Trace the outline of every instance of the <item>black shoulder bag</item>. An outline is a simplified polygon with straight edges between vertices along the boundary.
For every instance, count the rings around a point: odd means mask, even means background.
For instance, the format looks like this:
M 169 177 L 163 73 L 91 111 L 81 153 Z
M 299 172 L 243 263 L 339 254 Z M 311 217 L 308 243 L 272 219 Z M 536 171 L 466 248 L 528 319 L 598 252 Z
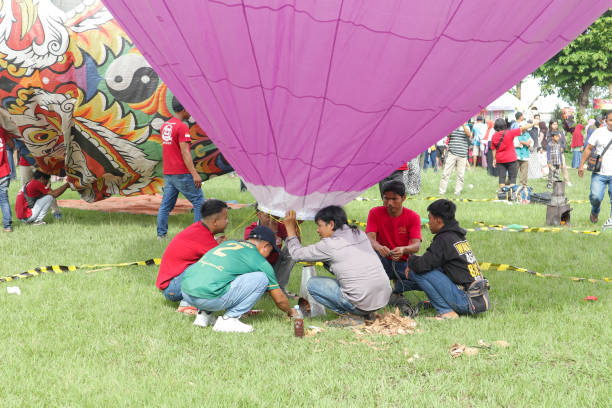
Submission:
M 498 150 L 502 143 L 505 135 L 506 131 L 504 131 L 501 137 L 500 138 L 500 139 L 497 146 L 496 146 L 495 150 Z
M 598 174 L 601 170 L 602 159 L 608 149 L 612 143 L 612 138 L 603 151 L 601 155 L 596 154 L 595 149 L 592 150 L 590 155 L 587 161 L 587 170 Z
M 467 296 L 469 314 L 477 314 L 489 310 L 490 306 L 490 300 L 488 291 L 490 287 L 487 279 L 483 275 L 478 264 L 479 274 L 480 272 L 479 278 L 466 287 L 464 290 Z

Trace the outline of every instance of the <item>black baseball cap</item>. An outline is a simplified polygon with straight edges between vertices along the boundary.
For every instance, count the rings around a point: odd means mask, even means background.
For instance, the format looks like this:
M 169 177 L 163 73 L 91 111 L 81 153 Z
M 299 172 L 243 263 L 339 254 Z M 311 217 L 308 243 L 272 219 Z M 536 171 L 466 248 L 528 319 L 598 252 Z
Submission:
M 269 228 L 265 226 L 257 226 L 249 233 L 248 239 L 256 239 L 260 240 L 265 241 L 271 244 L 271 245 L 275 251 L 280 252 L 280 251 L 276 244 L 276 238 L 274 232 Z

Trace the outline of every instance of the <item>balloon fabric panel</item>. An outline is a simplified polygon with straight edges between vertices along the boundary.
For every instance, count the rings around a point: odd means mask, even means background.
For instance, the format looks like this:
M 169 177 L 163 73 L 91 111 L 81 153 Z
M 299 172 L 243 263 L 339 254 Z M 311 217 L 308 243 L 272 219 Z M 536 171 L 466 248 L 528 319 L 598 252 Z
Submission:
M 287 208 L 296 208 L 300 217 L 311 217 L 323 204 L 344 204 L 437 141 L 559 51 L 610 6 L 608 0 L 551 0 L 544 2 L 505 0 L 486 2 L 463 0 L 416 1 L 386 0 L 336 0 L 332 1 L 272 0 L 184 0 L 179 5 L 165 0 L 151 0 L 145 3 L 105 0 L 107 6 L 188 110 L 201 122 L 210 122 L 207 133 L 237 170 L 263 208 L 281 216 Z

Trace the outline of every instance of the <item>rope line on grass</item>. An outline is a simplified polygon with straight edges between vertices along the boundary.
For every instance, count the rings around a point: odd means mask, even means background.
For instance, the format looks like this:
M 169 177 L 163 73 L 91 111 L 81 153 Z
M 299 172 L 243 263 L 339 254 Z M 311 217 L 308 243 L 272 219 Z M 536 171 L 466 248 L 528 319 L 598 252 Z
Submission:
M 514 225 L 491 225 L 481 221 L 475 221 L 474 224 L 480 226 L 475 228 L 467 228 L 467 232 L 484 231 L 494 231 L 517 232 L 533 232 L 537 233 L 550 232 L 563 232 L 568 231 L 577 234 L 600 235 L 602 231 L 592 230 L 579 230 L 569 229 L 565 227 L 531 227 L 520 225 L 512 226 Z
M 80 269 L 87 269 L 109 267 L 141 266 L 161 265 L 161 258 L 153 258 L 143 261 L 128 262 L 109 264 L 86 264 L 78 266 L 74 265 L 64 266 L 66 265 L 57 265 L 37 267 L 21 273 L 3 277 L 0 277 L 0 283 L 8 282 L 42 275 L 43 274 L 59 274 Z
M 555 232 L 563 232 L 568 231 L 577 234 L 584 234 L 597 236 L 601 234 L 601 231 L 593 230 L 576 230 L 563 227 L 530 227 L 522 225 L 518 225 L 514 226 L 510 225 L 491 225 L 481 221 L 475 221 L 474 224 L 479 226 L 474 228 L 466 228 L 466 231 L 471 232 L 488 232 L 493 231 L 516 232 L 530 232 L 534 233 Z M 348 219 L 348 223 L 364 227 L 368 224 L 357 220 Z M 421 227 L 428 227 L 428 223 L 426 223 L 422 220 Z
M 525 273 L 544 278 L 568 278 L 575 282 L 584 282 L 597 283 L 597 282 L 612 283 L 612 277 L 605 277 L 600 279 L 576 277 L 569 277 L 553 274 L 545 274 L 527 269 L 506 264 L 484 262 L 479 264 L 481 270 L 492 271 L 513 271 Z M 307 266 L 323 266 L 323 262 L 297 262 L 300 264 Z
M 524 268 L 514 266 L 507 264 L 503 264 L 484 262 L 480 264 L 481 270 L 498 271 L 514 271 L 523 273 L 527 273 L 538 277 L 545 278 L 568 278 L 575 282 L 588 282 L 592 283 L 603 282 L 608 283 L 612 282 L 612 278 L 608 277 L 604 277 L 600 279 L 589 278 L 575 277 L 568 277 L 555 274 L 545 274 Z
M 501 200 L 498 198 L 461 198 L 445 197 L 437 196 L 415 197 L 410 197 L 410 196 L 405 198 L 407 200 L 411 200 L 434 201 L 440 199 L 446 199 L 450 201 L 457 202 L 467 203 L 484 202 L 508 202 L 508 200 Z M 590 200 L 568 200 L 568 203 L 573 204 L 579 204 L 590 203 Z M 359 201 L 382 201 L 379 199 L 373 199 L 359 196 L 354 200 Z
M 152 258 L 147 260 L 141 261 L 107 264 L 86 264 L 78 266 L 73 264 L 69 266 L 59 265 L 46 266 L 34 268 L 24 272 L 10 276 L 0 277 L 0 283 L 8 282 L 42 275 L 43 274 L 58 274 L 81 269 L 86 269 L 110 267 L 143 266 L 161 265 L 161 258 Z M 599 282 L 612 283 L 612 277 L 604 277 L 600 279 L 576 277 L 569 277 L 553 274 L 545 274 L 527 269 L 506 264 L 484 262 L 480 264 L 481 270 L 492 271 L 514 271 L 528 274 L 543 278 L 568 278 L 575 282 L 584 282 L 597 283 Z M 323 262 L 297 262 L 300 264 L 308 266 L 323 266 Z

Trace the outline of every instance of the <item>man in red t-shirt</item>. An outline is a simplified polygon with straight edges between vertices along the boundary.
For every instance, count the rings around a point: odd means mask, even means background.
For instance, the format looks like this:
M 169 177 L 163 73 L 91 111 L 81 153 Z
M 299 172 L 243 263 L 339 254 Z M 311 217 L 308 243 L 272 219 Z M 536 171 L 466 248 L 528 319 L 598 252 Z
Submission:
M 386 272 L 390 279 L 395 281 L 395 287 L 388 304 L 399 306 L 404 314 L 412 314 L 408 300 L 403 297 L 402 292 L 409 290 L 420 290 L 416 282 L 406 279 L 402 272 L 406 267 L 406 261 L 410 255 L 419 251 L 421 242 L 421 223 L 420 216 L 415 212 L 402 206 L 406 198 L 405 187 L 403 183 L 395 179 L 384 184 L 382 188 L 383 206 L 375 207 L 370 210 L 367 222 L 366 233 L 371 242 L 373 248 L 378 254 Z
M 3 228 L 3 232 L 12 232 L 12 215 L 8 195 L 8 190 L 10 183 L 10 177 L 11 171 L 9 163 L 7 151 L 10 143 L 11 143 L 9 134 L 5 129 L 0 127 L 0 211 L 2 212 Z
M 19 160 L 18 165 L 20 176 L 22 186 L 25 186 L 33 177 L 34 171 L 36 170 L 35 161 L 31 156 L 30 152 L 27 148 L 24 143 L 20 141 L 16 141 L 15 144 L 18 149 L 19 155 Z M 56 199 L 54 198 L 51 205 L 51 211 L 55 219 L 62 219 L 62 214 Z
M 258 221 L 251 224 L 244 229 L 244 240 L 248 239 L 252 230 L 258 226 L 265 226 L 269 228 L 275 233 L 277 246 L 281 249 L 280 252 L 272 251 L 266 259 L 273 266 L 275 274 L 281 290 L 288 297 L 296 298 L 296 295 L 286 290 L 289 280 L 291 272 L 296 263 L 291 257 L 286 246 L 282 246 L 283 241 L 287 238 L 287 232 L 284 224 L 272 218 L 272 216 L 260 210 L 256 205 L 255 210 Z
M 35 225 L 42 225 L 46 224 L 43 220 L 50 208 L 54 198 L 58 197 L 65 192 L 69 185 L 67 182 L 58 188 L 53 190 L 50 189 L 50 176 L 36 169 L 32 179 L 26 185 L 22 187 L 17 196 L 15 208 L 16 214 L 19 219 L 23 220 L 27 223 Z
M 163 147 L 163 160 L 164 190 L 162 202 L 159 209 L 157 219 L 157 235 L 160 239 L 166 237 L 168 226 L 168 217 L 175 205 L 180 191 L 193 205 L 194 222 L 200 221 L 201 217 L 200 208 L 204 200 L 204 196 L 201 190 L 202 179 L 195 169 L 190 150 L 191 140 L 188 127 L 183 121 L 188 120 L 191 116 L 178 101 L 174 99 L 173 106 L 175 116 L 163 124 L 160 130 Z
M 200 209 L 203 218 L 182 231 L 173 238 L 164 252 L 161 262 L 156 282 L 156 287 L 161 290 L 167 299 L 174 302 L 181 301 L 177 311 L 195 315 L 198 310 L 182 301 L 183 297 L 181 289 L 182 274 L 187 267 L 196 262 L 206 253 L 223 241 L 225 236 L 215 239 L 215 234 L 223 233 L 228 223 L 227 206 L 225 202 L 215 199 L 205 200 Z

